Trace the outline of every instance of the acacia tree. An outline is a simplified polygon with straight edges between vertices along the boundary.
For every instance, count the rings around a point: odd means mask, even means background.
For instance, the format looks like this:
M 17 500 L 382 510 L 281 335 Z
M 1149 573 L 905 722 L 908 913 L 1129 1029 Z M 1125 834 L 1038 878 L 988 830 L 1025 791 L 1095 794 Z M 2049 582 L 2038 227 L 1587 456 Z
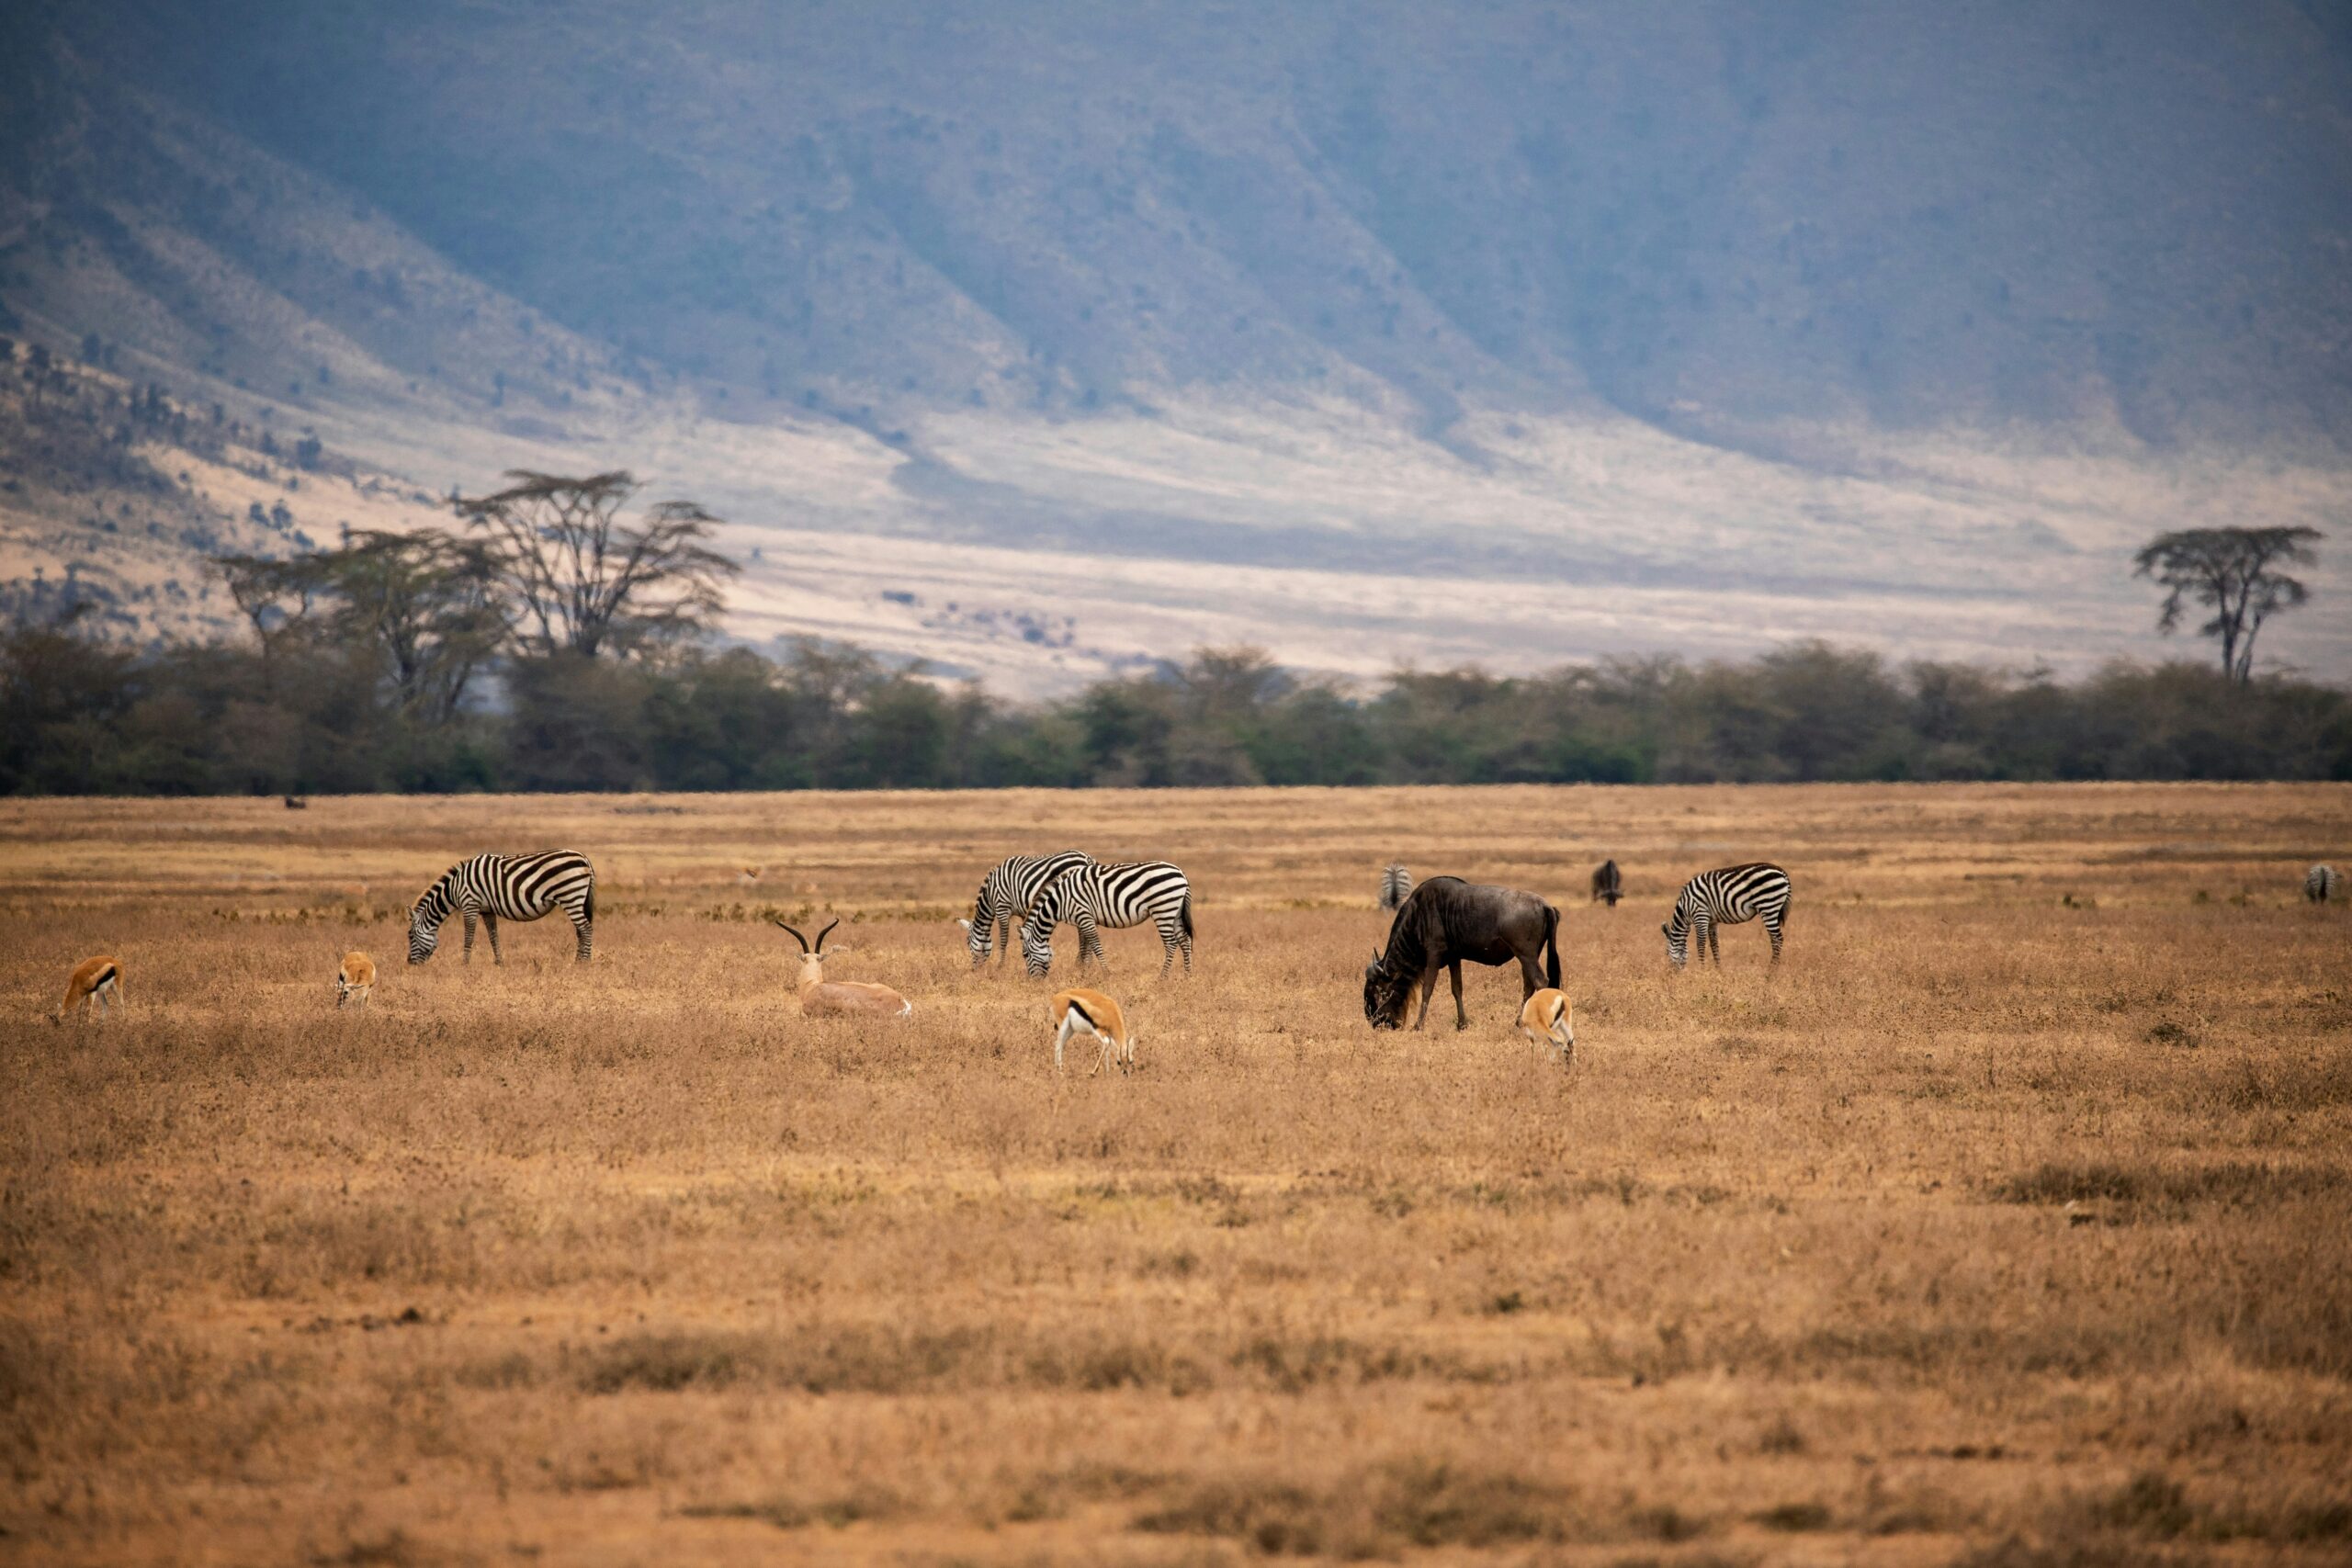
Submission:
M 342 548 L 313 558 L 339 598 L 330 624 L 346 641 L 371 643 L 382 657 L 397 709 L 429 725 L 446 725 L 458 714 L 469 682 L 505 640 L 512 622 L 500 585 L 499 562 L 488 543 L 431 529 L 407 534 L 366 530 L 353 532 Z
M 458 513 L 490 539 L 503 577 L 519 609 L 519 635 L 543 655 L 567 651 L 592 657 L 607 649 L 622 653 L 712 627 L 723 604 L 722 584 L 740 568 L 706 544 L 718 519 L 693 502 L 665 501 L 645 509 L 633 523 L 621 521 L 620 511 L 642 488 L 632 473 L 622 469 L 579 479 L 514 469 L 507 488 L 487 497 L 457 501 Z
M 277 655 L 282 643 L 300 637 L 311 629 L 311 614 L 326 581 L 316 556 L 273 558 L 249 554 L 223 554 L 209 558 L 209 568 L 223 581 L 233 603 L 253 626 L 260 648 L 262 681 L 266 694 L 276 691 Z
M 2315 528 L 2299 526 L 2250 529 L 2231 527 L 2175 531 L 2159 536 L 2136 555 L 2135 575 L 2151 577 L 2168 590 L 2157 622 L 2161 633 L 2176 631 L 2187 600 L 2215 611 L 2198 634 L 2219 638 L 2224 675 L 2241 683 L 2250 682 L 2255 637 L 2268 615 L 2301 605 L 2308 596 L 2305 584 L 2277 568 L 2312 565 L 2317 558 L 2311 546 L 2323 536 Z

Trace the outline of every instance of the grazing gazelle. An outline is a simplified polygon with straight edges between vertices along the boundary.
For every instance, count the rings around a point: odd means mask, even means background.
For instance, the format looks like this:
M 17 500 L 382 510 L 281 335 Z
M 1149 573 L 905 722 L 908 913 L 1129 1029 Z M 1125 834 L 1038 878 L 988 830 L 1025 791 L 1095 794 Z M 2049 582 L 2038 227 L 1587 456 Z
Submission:
M 61 1024 L 66 1013 L 80 1004 L 85 1019 L 101 1009 L 109 1014 L 118 1002 L 128 1002 L 122 985 L 123 976 L 120 963 L 111 955 L 101 954 L 84 960 L 72 972 L 63 999 L 51 1021 Z
M 905 1017 L 911 1016 L 911 1005 L 899 992 L 881 984 L 859 982 L 831 982 L 825 979 L 821 966 L 825 959 L 851 950 L 838 946 L 827 951 L 825 939 L 840 922 L 838 917 L 820 931 L 813 946 L 797 930 L 777 918 L 772 922 L 794 936 L 802 949 L 796 986 L 803 1016 L 833 1014 Z
M 336 977 L 337 1005 L 339 1009 L 348 1004 L 365 1006 L 368 1001 L 376 976 L 376 965 L 368 954 L 355 949 L 341 955 Z
M 1535 991 L 1526 1001 L 1519 1019 L 1519 1029 L 1536 1050 L 1551 1049 L 1557 1054 L 1564 1068 L 1571 1064 L 1575 1046 L 1572 1001 L 1559 989 L 1548 987 Z
M 1079 988 L 1058 992 L 1050 999 L 1048 1019 L 1054 1027 L 1055 1068 L 1057 1074 L 1063 1072 L 1065 1045 L 1074 1035 L 1083 1032 L 1094 1036 L 1100 1046 L 1098 1061 L 1091 1076 L 1099 1075 L 1104 1067 L 1115 1062 L 1122 1073 L 1134 1071 L 1136 1038 L 1117 1001 L 1097 990 Z

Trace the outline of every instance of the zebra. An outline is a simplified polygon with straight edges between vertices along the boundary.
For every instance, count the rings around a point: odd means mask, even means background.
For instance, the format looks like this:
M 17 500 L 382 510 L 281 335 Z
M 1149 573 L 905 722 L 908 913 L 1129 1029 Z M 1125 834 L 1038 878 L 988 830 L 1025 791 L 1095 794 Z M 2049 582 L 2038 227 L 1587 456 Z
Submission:
M 1606 860 L 1591 874 L 1591 901 L 1605 900 L 1608 907 L 1613 908 L 1623 895 L 1623 878 L 1614 858 Z
M 980 885 L 970 919 L 956 922 L 966 931 L 975 970 L 986 965 L 993 944 L 1000 963 L 1012 948 L 1015 930 L 1046 885 L 1074 867 L 1091 863 L 1091 857 L 1080 852 L 1070 851 L 1045 856 L 1016 856 L 1009 858 L 989 873 Z
M 560 906 L 576 929 L 578 962 L 590 960 L 594 904 L 594 872 L 589 860 L 575 852 L 556 850 L 518 856 L 481 854 L 454 865 L 420 897 L 413 909 L 409 935 L 409 963 L 419 965 L 433 956 L 441 925 L 453 911 L 463 913 L 465 962 L 469 964 L 477 917 L 487 932 L 494 964 L 502 964 L 497 919 L 536 920 Z
M 1783 924 L 1792 888 L 1786 872 L 1770 863 L 1750 863 L 1704 872 L 1691 878 L 1680 891 L 1670 919 L 1662 925 L 1670 961 L 1679 970 L 1686 964 L 1686 946 L 1694 935 L 1697 953 L 1702 960 L 1712 955 L 1720 968 L 1718 927 L 1761 917 L 1771 942 L 1773 965 L 1781 961 Z
M 1408 868 L 1401 863 L 1391 863 L 1382 873 L 1378 907 L 1383 911 L 1394 911 L 1400 907 L 1414 886 L 1413 879 Z
M 1057 924 L 1067 921 L 1077 926 L 1080 937 L 1080 963 L 1104 961 L 1097 928 L 1127 929 L 1152 919 L 1164 944 L 1161 977 L 1165 978 L 1181 950 L 1188 977 L 1191 974 L 1193 928 L 1191 888 L 1182 870 L 1166 862 L 1105 864 L 1090 862 L 1070 869 L 1044 887 L 1020 927 L 1021 946 L 1029 976 L 1045 977 L 1052 962 L 1051 938 Z
M 2314 863 L 2307 872 L 2304 886 L 2307 900 L 2317 903 L 2327 903 L 2333 898 L 2341 878 L 2338 873 L 2328 863 Z

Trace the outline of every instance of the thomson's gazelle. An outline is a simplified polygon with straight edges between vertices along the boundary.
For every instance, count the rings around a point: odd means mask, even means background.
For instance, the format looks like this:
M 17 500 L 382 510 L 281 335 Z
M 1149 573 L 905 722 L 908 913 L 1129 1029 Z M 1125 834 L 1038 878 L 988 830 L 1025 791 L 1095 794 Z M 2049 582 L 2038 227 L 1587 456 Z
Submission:
M 1564 1068 L 1571 1064 L 1574 1048 L 1573 1004 L 1565 993 L 1555 988 L 1544 988 L 1532 993 L 1524 1005 L 1518 1023 L 1521 1032 L 1538 1051 L 1548 1048 L 1557 1053 Z
M 1135 1066 L 1135 1036 L 1119 1004 L 1106 994 L 1083 988 L 1060 991 L 1050 999 L 1049 1021 L 1054 1027 L 1055 1068 L 1058 1075 L 1064 1068 L 1065 1045 L 1076 1033 L 1089 1033 L 1099 1042 L 1100 1051 L 1092 1077 L 1115 1061 L 1122 1072 L 1131 1072 Z
M 51 1021 L 61 1024 L 66 1013 L 79 1004 L 86 1018 L 101 1008 L 109 1014 L 117 1003 L 128 1000 L 122 986 L 123 976 L 120 963 L 111 955 L 101 954 L 84 960 L 72 972 L 63 999 Z
M 341 955 L 336 977 L 337 1005 L 340 1009 L 347 1004 L 364 1006 L 368 1003 L 376 977 L 376 966 L 371 957 L 365 953 L 355 950 Z

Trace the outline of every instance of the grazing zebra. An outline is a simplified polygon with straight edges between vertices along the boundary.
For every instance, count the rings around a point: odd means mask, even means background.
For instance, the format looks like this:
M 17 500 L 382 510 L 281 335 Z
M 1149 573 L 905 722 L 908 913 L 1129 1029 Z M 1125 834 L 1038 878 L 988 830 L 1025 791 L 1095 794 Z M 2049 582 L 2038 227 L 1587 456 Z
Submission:
M 1393 863 L 1385 868 L 1382 876 L 1378 907 L 1385 911 L 1393 911 L 1398 908 L 1412 890 L 1414 885 L 1410 873 L 1402 863 Z
M 1080 937 L 1080 963 L 1104 961 L 1098 928 L 1126 929 L 1154 919 L 1164 948 L 1161 977 L 1165 977 L 1181 950 L 1188 976 L 1191 973 L 1193 928 L 1190 886 L 1182 871 L 1170 863 L 1104 864 L 1089 862 L 1065 872 L 1041 891 L 1019 929 L 1023 959 L 1031 977 L 1045 977 L 1052 962 L 1051 938 L 1057 924 L 1067 921 L 1077 926 Z
M 1620 870 L 1613 859 L 1605 860 L 1591 874 L 1591 900 L 1596 901 L 1605 900 L 1607 907 L 1613 908 L 1623 895 L 1623 881 Z
M 2314 864 L 2308 870 L 2304 885 L 2307 899 L 2319 904 L 2331 901 L 2341 880 L 2338 873 L 2330 865 L 2323 863 Z
M 956 922 L 966 931 L 975 970 L 984 966 L 989 956 L 993 941 L 1000 963 L 1013 946 L 1015 931 L 1046 885 L 1074 867 L 1092 863 L 1090 855 L 1074 851 L 1042 856 L 1013 856 L 989 873 L 979 886 L 971 919 Z
M 1662 926 L 1670 960 L 1679 970 L 1686 964 L 1686 945 L 1694 934 L 1701 959 L 1712 956 L 1720 968 L 1718 928 L 1760 917 L 1770 936 L 1775 966 L 1781 959 L 1783 923 L 1792 891 L 1789 876 L 1779 867 L 1766 863 L 1751 863 L 1708 871 L 1691 878 L 1681 890 L 1670 919 Z
M 458 863 L 424 892 L 413 908 L 409 941 L 409 963 L 424 964 L 434 953 L 440 926 L 454 910 L 463 915 L 465 961 L 469 964 L 477 917 L 487 933 L 495 964 L 502 964 L 497 919 L 536 920 L 560 906 L 576 927 L 578 962 L 591 959 L 595 874 L 589 860 L 575 852 L 557 850 L 518 856 L 483 854 Z

